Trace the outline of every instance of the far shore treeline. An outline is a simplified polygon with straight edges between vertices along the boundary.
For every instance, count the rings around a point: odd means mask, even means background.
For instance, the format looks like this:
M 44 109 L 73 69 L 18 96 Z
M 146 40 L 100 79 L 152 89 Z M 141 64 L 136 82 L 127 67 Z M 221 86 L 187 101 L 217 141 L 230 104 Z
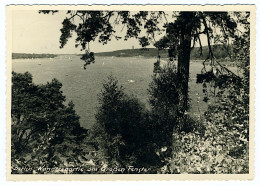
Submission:
M 137 56 L 150 58 L 153 57 L 157 57 L 158 55 L 158 50 L 155 48 L 140 48 L 138 49 L 127 49 L 108 52 L 95 53 L 96 56 L 104 56 L 125 57 L 137 57 Z M 213 48 L 215 56 L 218 59 L 223 59 L 230 58 L 232 54 L 232 46 L 226 47 L 228 46 L 214 45 Z M 12 53 L 12 59 L 22 59 L 43 58 L 53 58 L 59 55 L 60 54 L 37 54 L 17 53 Z M 191 60 L 202 60 L 206 58 L 208 54 L 208 47 L 203 45 L 202 50 L 202 54 L 200 51 L 200 47 L 195 47 L 191 52 Z M 165 49 L 159 51 L 159 55 L 163 58 L 167 58 L 168 56 L 168 51 L 169 50 Z M 82 56 L 82 53 L 77 55 Z
M 30 59 L 34 58 L 32 59 L 37 58 L 53 58 L 57 56 L 56 54 L 36 54 L 20 53 L 12 53 L 12 59 Z
M 125 57 L 132 57 L 137 56 L 150 58 L 151 57 L 157 57 L 158 55 L 158 49 L 154 48 L 140 48 L 138 49 L 128 49 L 120 50 L 109 52 L 96 53 L 95 55 L 98 56 L 106 56 Z M 230 58 L 232 54 L 232 46 L 213 45 L 212 47 L 214 51 L 214 54 L 217 59 L 223 59 Z M 205 58 L 207 58 L 209 51 L 207 46 L 203 46 L 202 48 L 198 47 L 194 47 L 191 51 L 191 55 L 190 56 L 191 60 L 205 60 Z M 159 50 L 159 55 L 163 58 L 168 58 L 168 50 L 166 49 L 162 49 L 164 50 Z M 202 53 L 199 51 L 202 50 Z

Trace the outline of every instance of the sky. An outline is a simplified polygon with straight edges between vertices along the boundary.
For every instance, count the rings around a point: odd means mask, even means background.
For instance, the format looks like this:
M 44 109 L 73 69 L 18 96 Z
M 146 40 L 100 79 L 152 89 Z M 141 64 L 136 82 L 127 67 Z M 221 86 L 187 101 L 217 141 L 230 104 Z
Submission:
M 61 33 L 60 30 L 62 27 L 62 22 L 66 16 L 66 11 L 60 11 L 54 15 L 50 14 L 39 14 L 37 10 L 13 10 L 12 27 L 12 45 L 13 53 L 41 53 L 64 54 L 74 54 L 83 53 L 80 48 L 75 48 L 75 42 L 76 34 L 74 33 L 72 37 L 68 41 L 64 48 L 60 49 L 59 38 Z M 93 42 L 90 42 L 90 50 L 95 53 L 102 52 L 119 50 L 126 49 L 137 48 L 141 48 L 137 39 L 133 38 L 124 41 L 124 39 L 117 40 L 113 37 L 112 40 L 105 45 L 102 44 L 97 41 Z M 127 28 L 119 24 L 119 25 L 114 28 L 118 36 L 124 37 Z M 202 45 L 206 45 L 206 40 L 205 36 L 201 36 Z M 170 22 L 174 21 L 168 13 L 167 20 Z M 156 36 L 156 40 L 159 40 L 163 35 Z M 145 35 L 145 31 L 141 31 L 141 36 Z M 147 47 L 153 47 L 152 43 L 151 45 Z
M 65 12 L 60 12 L 54 15 L 50 14 L 40 14 L 35 10 L 13 10 L 12 35 L 12 47 L 14 53 L 46 53 L 65 54 L 82 53 L 79 48 L 75 48 L 75 34 L 68 41 L 64 48 L 60 49 L 59 46 L 60 29 L 62 28 L 62 22 L 66 16 Z M 90 50 L 94 52 L 101 52 L 118 50 L 122 49 L 137 48 L 141 48 L 137 40 L 133 38 L 126 41 L 113 39 L 105 45 L 97 42 L 90 42 Z M 116 30 L 117 32 L 121 32 L 122 27 L 118 26 Z

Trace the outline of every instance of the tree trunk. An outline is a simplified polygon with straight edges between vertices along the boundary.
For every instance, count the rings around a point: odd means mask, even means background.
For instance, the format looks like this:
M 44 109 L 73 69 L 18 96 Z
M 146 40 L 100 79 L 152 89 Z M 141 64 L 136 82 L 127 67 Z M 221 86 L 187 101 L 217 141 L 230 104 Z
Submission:
M 187 111 L 188 109 L 188 88 L 189 76 L 190 58 L 190 42 L 191 42 L 190 38 L 187 38 L 187 36 L 183 36 L 181 39 L 180 44 L 180 48 L 178 56 L 178 66 L 177 70 L 178 76 L 178 84 L 180 96 L 179 98 L 180 100 L 180 106 L 183 112 Z
M 180 41 L 178 53 L 178 64 L 177 71 L 178 77 L 179 97 L 179 114 L 182 115 L 187 111 L 189 107 L 188 92 L 189 72 L 190 63 L 191 43 L 192 24 L 192 20 L 194 17 L 194 13 L 192 12 L 183 12 L 182 16 L 182 20 L 183 22 L 182 29 L 180 31 Z

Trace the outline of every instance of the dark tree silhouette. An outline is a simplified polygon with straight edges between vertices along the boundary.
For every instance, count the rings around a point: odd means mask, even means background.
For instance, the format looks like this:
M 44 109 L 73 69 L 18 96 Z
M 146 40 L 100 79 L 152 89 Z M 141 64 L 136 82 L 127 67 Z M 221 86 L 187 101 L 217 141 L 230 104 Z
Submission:
M 75 112 L 73 103 L 69 102 L 68 106 L 65 105 L 65 97 L 61 89 L 62 85 L 58 80 L 54 79 L 50 82 L 44 85 L 37 85 L 33 83 L 31 74 L 27 72 L 25 74 L 12 72 L 12 110 L 11 114 L 12 124 L 12 142 L 11 140 L 12 164 L 13 168 L 17 166 L 22 167 L 24 162 L 28 166 L 35 168 L 40 165 L 50 166 L 54 166 L 56 162 L 61 162 L 60 157 L 66 157 L 67 154 L 73 155 L 83 139 L 87 136 L 87 130 L 81 127 L 79 121 L 79 117 Z M 11 172 L 18 173 L 15 169 Z M 16 160 L 18 160 L 22 163 L 17 163 Z
M 219 72 L 228 74 L 232 76 L 237 76 L 217 61 L 216 60 L 212 46 L 213 44 L 221 44 L 229 49 L 230 38 L 234 37 L 239 31 L 237 25 L 236 16 L 235 12 L 203 12 L 199 11 L 181 12 L 147 11 L 142 11 L 135 13 L 128 11 L 75 11 L 69 10 L 66 17 L 62 23 L 63 26 L 61 30 L 60 43 L 61 48 L 65 46 L 74 31 L 77 36 L 75 42 L 75 47 L 81 47 L 81 50 L 89 50 L 88 46 L 90 42 L 98 40 L 100 43 L 107 44 L 112 38 L 121 39 L 117 34 L 115 27 L 122 25 L 126 30 L 124 40 L 131 38 L 139 39 L 140 44 L 144 47 L 151 43 L 159 49 L 168 49 L 169 57 L 171 60 L 176 56 L 178 59 L 177 71 L 178 75 L 178 89 L 180 94 L 178 115 L 182 115 L 189 109 L 188 96 L 189 71 L 191 50 L 195 47 L 196 44 L 200 46 L 200 53 L 202 56 L 202 49 L 201 36 L 205 35 L 207 39 L 208 51 L 208 55 L 203 64 L 208 60 L 213 68 L 217 68 Z M 58 11 L 41 10 L 40 13 L 55 13 Z M 141 30 L 146 30 L 146 36 L 141 36 Z M 160 40 L 156 41 L 156 38 L 163 33 L 164 35 Z

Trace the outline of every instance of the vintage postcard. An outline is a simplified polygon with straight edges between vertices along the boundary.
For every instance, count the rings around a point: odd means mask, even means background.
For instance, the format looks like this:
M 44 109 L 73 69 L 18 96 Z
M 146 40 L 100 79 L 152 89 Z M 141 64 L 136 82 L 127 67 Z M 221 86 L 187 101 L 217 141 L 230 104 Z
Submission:
M 41 180 L 249 180 L 254 178 L 254 97 L 255 61 L 255 6 L 251 5 L 193 5 L 189 6 L 181 5 L 95 5 L 91 6 L 85 5 L 10 5 L 6 7 L 7 59 L 7 179 L 16 181 Z

